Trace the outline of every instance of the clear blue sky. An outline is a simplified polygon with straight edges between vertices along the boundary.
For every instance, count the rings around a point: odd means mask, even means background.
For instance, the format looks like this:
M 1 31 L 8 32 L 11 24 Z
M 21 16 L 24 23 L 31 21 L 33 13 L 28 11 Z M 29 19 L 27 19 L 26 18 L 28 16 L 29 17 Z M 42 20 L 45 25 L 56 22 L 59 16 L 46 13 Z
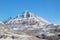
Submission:
M 0 0 L 0 21 L 6 20 L 9 16 L 15 16 L 21 13 L 25 10 L 27 10 L 36 14 L 37 15 L 42 17 L 50 22 L 60 24 L 60 0 Z

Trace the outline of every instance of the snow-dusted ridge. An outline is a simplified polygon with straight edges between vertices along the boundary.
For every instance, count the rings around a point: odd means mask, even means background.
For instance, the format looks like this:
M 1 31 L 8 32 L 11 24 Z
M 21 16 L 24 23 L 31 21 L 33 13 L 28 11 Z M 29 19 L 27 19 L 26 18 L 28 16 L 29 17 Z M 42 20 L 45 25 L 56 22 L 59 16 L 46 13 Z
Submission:
M 12 28 L 14 30 L 33 30 L 43 28 L 42 30 L 44 31 L 45 28 L 46 30 L 50 28 L 48 27 L 47 29 L 46 26 L 49 25 L 50 26 L 52 24 L 43 18 L 34 14 L 34 13 L 28 11 L 24 11 L 20 16 L 20 14 L 15 17 L 8 19 L 9 20 L 5 22 L 5 24 Z
M 39 16 L 37 16 L 33 13 L 29 12 L 31 16 L 32 14 L 34 16 L 40 21 L 42 21 L 48 24 L 52 24 L 51 23 Z
M 15 30 L 28 28 L 28 30 L 32 29 L 36 29 L 41 27 L 42 25 L 46 25 L 50 24 L 50 23 L 41 17 L 38 16 L 33 13 L 28 11 L 24 11 L 20 16 L 20 14 L 15 17 L 16 18 L 12 17 L 14 18 L 10 17 L 5 23 L 5 24 L 11 27 Z M 26 26 L 27 26 L 27 27 L 26 28 Z

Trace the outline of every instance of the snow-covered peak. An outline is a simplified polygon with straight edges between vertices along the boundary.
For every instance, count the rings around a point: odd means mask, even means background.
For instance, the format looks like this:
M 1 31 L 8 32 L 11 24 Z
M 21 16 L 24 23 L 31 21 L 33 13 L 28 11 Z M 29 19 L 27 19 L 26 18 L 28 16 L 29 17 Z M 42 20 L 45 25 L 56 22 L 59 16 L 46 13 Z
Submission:
M 24 11 L 20 16 L 20 14 L 15 17 L 16 18 L 12 17 L 14 18 L 10 17 L 8 21 L 13 20 L 11 21 L 15 20 L 19 19 L 17 20 L 27 19 L 28 17 L 28 21 L 30 19 L 37 19 L 34 21 L 38 21 L 42 24 L 49 24 L 49 22 L 44 19 L 43 18 L 36 15 L 35 14 L 28 11 Z
M 15 17 L 11 17 L 4 23 L 6 24 L 14 29 L 14 28 L 17 29 L 15 28 L 20 29 L 18 28 L 22 29 L 26 28 L 27 25 L 27 28 L 34 29 L 36 29 L 37 27 L 37 29 L 41 27 L 42 25 L 46 25 L 50 23 L 44 19 L 43 18 L 38 16 L 33 13 L 28 11 L 24 11 L 20 16 L 20 14 Z

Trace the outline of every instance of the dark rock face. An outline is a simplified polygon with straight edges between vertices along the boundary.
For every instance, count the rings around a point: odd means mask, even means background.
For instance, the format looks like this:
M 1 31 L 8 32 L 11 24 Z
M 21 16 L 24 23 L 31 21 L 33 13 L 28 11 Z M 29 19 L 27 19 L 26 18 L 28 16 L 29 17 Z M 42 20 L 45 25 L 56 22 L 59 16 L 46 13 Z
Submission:
M 58 36 L 58 39 L 60 39 L 60 34 L 56 35 Z

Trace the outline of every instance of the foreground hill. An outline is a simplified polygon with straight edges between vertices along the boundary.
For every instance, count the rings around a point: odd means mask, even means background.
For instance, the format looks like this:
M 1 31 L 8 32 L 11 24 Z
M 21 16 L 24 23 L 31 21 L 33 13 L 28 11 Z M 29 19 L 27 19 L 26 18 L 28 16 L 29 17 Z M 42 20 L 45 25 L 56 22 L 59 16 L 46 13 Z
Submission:
M 25 34 L 21 35 L 23 34 L 17 34 L 10 28 L 6 25 L 1 23 L 0 24 L 0 40 L 39 40 L 39 39 L 33 36 L 30 36 Z

